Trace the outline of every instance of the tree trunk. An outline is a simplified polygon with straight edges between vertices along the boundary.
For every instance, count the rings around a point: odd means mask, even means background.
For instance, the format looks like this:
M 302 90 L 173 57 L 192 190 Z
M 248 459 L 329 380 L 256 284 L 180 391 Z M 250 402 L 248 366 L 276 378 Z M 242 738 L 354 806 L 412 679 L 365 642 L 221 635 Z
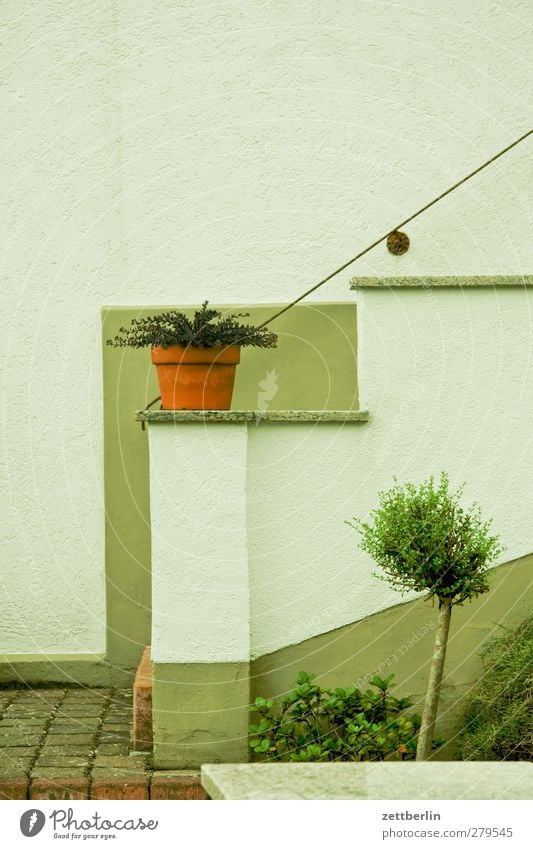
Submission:
M 435 641 L 422 717 L 417 746 L 416 760 L 427 760 L 431 754 L 434 731 L 444 667 L 452 607 L 452 601 L 445 599 L 439 601 L 439 609 Z

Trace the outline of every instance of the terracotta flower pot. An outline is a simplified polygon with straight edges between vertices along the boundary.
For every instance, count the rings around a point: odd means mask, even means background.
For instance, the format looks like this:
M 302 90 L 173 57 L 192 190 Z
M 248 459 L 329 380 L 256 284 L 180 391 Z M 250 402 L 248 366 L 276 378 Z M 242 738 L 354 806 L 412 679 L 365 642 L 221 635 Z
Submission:
M 232 397 L 236 367 L 240 360 L 240 345 L 206 348 L 173 346 L 168 348 L 156 347 L 151 348 L 152 361 L 156 366 L 163 409 L 174 410 L 184 409 L 189 410 L 201 409 L 224 410 L 230 408 Z

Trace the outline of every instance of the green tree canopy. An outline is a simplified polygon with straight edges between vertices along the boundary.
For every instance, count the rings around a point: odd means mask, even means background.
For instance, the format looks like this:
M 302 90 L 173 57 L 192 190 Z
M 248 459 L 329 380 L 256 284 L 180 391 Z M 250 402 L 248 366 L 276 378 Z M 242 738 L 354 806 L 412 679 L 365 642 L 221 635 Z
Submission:
M 503 550 L 497 536 L 490 533 L 491 522 L 482 520 L 479 506 L 474 504 L 468 510 L 459 504 L 465 485 L 454 492 L 450 492 L 448 475 L 442 472 L 437 483 L 433 477 L 417 486 L 411 483 L 403 485 L 397 484 L 390 490 L 379 494 L 379 506 L 372 512 L 370 523 L 355 519 L 348 523 L 362 534 L 360 545 L 385 572 L 385 579 L 395 588 L 401 591 L 426 591 L 442 600 L 446 599 L 453 604 L 459 604 L 489 590 L 485 572 Z

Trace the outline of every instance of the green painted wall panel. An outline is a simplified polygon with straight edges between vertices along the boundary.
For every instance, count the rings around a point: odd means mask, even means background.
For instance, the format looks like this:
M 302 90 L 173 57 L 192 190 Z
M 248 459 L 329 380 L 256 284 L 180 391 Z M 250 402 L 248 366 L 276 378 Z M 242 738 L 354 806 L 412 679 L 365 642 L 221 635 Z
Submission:
M 134 670 L 144 646 L 150 642 L 151 606 L 149 480 L 147 435 L 134 419 L 134 411 L 143 407 L 158 395 L 157 381 L 148 350 L 115 349 L 104 343 L 133 319 L 166 309 L 160 307 L 112 307 L 102 312 L 103 345 L 106 540 L 107 658 L 113 670 Z M 274 322 L 272 327 L 279 335 L 279 347 L 273 350 L 243 349 L 237 373 L 232 408 L 237 409 L 257 409 L 261 383 L 269 371 L 276 373 L 277 394 L 268 402 L 269 409 L 357 409 L 356 353 L 357 349 L 355 304 L 315 304 L 296 307 Z M 234 310 L 250 313 L 249 322 L 259 324 L 279 309 L 280 305 L 238 307 Z
M 25 684 L 32 686 L 52 686 L 56 684 L 75 687 L 79 685 L 89 687 L 115 686 L 124 687 L 131 686 L 132 681 L 130 673 L 112 668 L 105 660 L 93 659 L 87 657 L 80 660 L 72 656 L 60 656 L 52 660 L 43 655 L 35 655 L 31 659 L 4 661 L 0 664 L 0 687 L 21 686 Z
M 421 710 L 426 687 L 428 670 L 434 639 L 437 609 L 424 598 L 398 605 L 354 623 L 254 660 L 251 666 L 251 701 L 260 695 L 274 699 L 293 687 L 298 671 L 316 672 L 320 684 L 341 686 L 351 683 L 363 685 L 376 673 L 384 677 L 393 672 L 395 676 L 395 690 L 398 695 L 413 695 L 416 710 Z M 463 697 L 482 672 L 480 652 L 483 642 L 503 624 L 511 624 L 521 621 L 533 608 L 533 554 L 490 571 L 490 592 L 465 605 L 454 608 L 443 684 L 444 688 L 439 711 L 438 731 L 446 737 L 448 744 L 440 753 L 439 757 L 452 757 L 455 737 L 461 723 Z
M 134 670 L 146 644 L 150 644 L 151 610 L 150 517 L 148 479 L 148 459 L 146 435 L 134 420 L 134 406 L 145 403 L 146 398 L 157 394 L 155 378 L 145 366 L 146 351 L 129 351 L 125 354 L 104 344 L 103 372 L 104 390 L 104 447 L 106 534 L 105 552 L 106 566 L 107 656 L 113 668 Z M 124 322 L 137 313 L 124 310 L 112 310 L 103 312 L 103 340 L 115 334 Z
M 129 685 L 144 647 L 150 642 L 151 620 L 150 520 L 147 434 L 134 419 L 135 410 L 143 407 L 158 395 L 156 375 L 148 351 L 114 349 L 104 343 L 132 320 L 167 308 L 157 307 L 111 307 L 102 309 L 103 378 L 104 390 L 104 461 L 105 467 L 107 660 L 59 660 L 51 662 L 45 657 L 34 657 L 31 662 L 0 662 L 0 682 L 19 681 L 37 682 L 78 680 L 83 683 Z M 261 384 L 269 372 L 276 372 L 277 393 L 268 403 L 268 409 L 356 409 L 358 405 L 356 363 L 357 349 L 356 304 L 328 304 L 298 305 L 271 325 L 280 334 L 279 347 L 273 350 L 244 349 L 237 373 L 233 403 L 233 409 L 258 409 Z M 235 311 L 250 312 L 249 322 L 259 324 L 279 309 L 281 304 L 255 306 L 236 306 Z
M 248 669 L 246 664 L 154 664 L 154 731 L 156 763 L 166 768 L 197 765 L 224 757 L 219 744 L 222 738 L 229 747 L 230 760 L 247 761 L 249 752 L 242 745 L 242 736 L 249 720 L 247 709 L 258 695 L 276 699 L 291 689 L 300 670 L 317 673 L 319 684 L 340 686 L 355 683 L 363 687 L 374 674 L 385 676 L 394 671 L 396 695 L 413 695 L 415 709 L 421 711 L 433 643 L 437 610 L 430 601 L 420 599 L 393 607 L 357 622 L 254 660 Z M 491 591 L 468 604 L 454 608 L 437 731 L 448 741 L 435 757 L 453 759 L 456 735 L 461 726 L 464 698 L 482 671 L 480 651 L 485 640 L 503 624 L 510 625 L 522 620 L 533 607 L 533 554 L 492 570 L 490 574 Z

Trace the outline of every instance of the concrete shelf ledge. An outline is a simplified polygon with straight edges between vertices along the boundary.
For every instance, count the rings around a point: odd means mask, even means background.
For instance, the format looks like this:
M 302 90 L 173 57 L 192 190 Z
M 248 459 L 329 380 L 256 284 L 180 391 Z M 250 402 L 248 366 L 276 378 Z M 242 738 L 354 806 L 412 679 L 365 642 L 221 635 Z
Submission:
M 136 412 L 136 420 L 151 423 L 170 423 L 174 424 L 187 423 L 235 423 L 250 422 L 313 423 L 317 424 L 328 423 L 351 423 L 366 422 L 370 419 L 368 411 L 354 410 L 274 410 L 270 411 L 236 410 L 142 410 Z
M 505 799 L 530 799 L 533 792 L 533 765 L 526 762 L 445 762 L 357 763 L 219 764 L 202 766 L 201 775 L 202 786 L 210 798 L 232 800 L 274 799 L 433 800 L 459 799 L 476 800 Z
M 432 288 L 471 288 L 520 287 L 533 287 L 533 275 L 493 275 L 489 276 L 441 276 L 371 277 L 355 277 L 350 280 L 350 289 L 383 288 L 420 288 L 425 289 Z

